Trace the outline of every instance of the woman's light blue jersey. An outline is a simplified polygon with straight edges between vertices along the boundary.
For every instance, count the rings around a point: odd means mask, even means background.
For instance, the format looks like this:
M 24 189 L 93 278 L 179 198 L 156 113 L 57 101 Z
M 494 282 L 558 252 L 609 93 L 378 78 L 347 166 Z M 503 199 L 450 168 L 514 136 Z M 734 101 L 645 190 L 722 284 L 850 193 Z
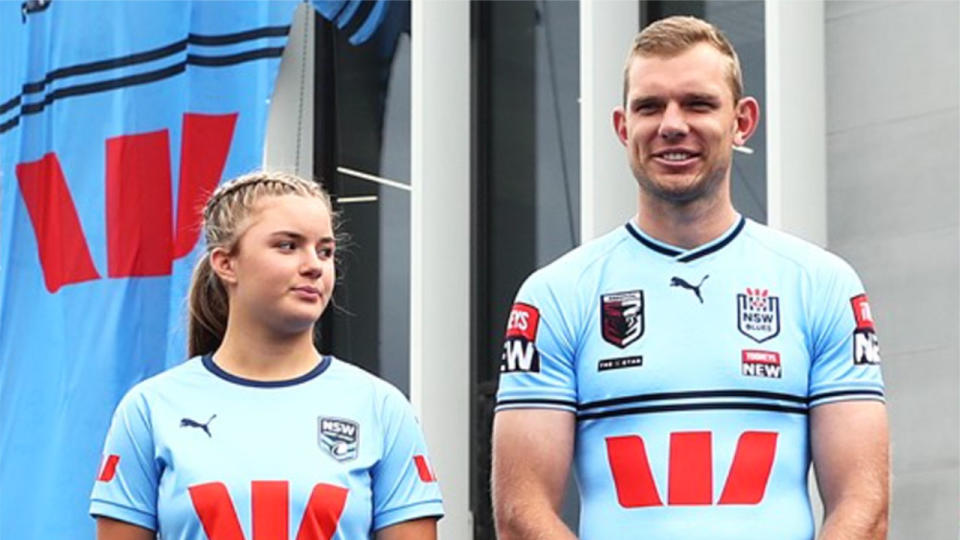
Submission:
M 497 408 L 557 408 L 577 414 L 575 470 L 581 497 L 580 536 L 586 540 L 640 537 L 654 539 L 811 539 L 814 529 L 807 487 L 809 463 L 808 411 L 815 406 L 841 400 L 884 400 L 877 341 L 866 295 L 855 272 L 842 260 L 813 245 L 742 218 L 719 238 L 694 250 L 682 250 L 651 239 L 631 223 L 568 254 L 530 276 L 520 289 L 507 325 Z
M 422 433 L 409 403 L 397 389 L 362 370 L 331 357 L 325 357 L 315 370 L 294 380 L 274 382 L 249 381 L 222 371 L 208 356 L 194 359 L 136 385 L 119 403 L 105 443 L 103 466 L 93 490 L 90 512 L 157 530 L 163 540 L 313 540 L 369 538 L 375 530 L 403 521 L 442 514 L 441 495 L 429 463 Z

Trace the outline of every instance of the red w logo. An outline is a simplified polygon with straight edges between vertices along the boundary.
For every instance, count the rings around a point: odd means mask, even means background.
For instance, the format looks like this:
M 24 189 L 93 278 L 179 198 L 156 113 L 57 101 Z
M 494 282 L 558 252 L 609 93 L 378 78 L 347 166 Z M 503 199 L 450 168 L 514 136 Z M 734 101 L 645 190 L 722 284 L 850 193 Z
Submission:
M 289 487 L 287 481 L 252 481 L 251 489 L 252 540 L 273 540 L 289 538 Z M 232 500 L 225 485 L 219 482 L 191 486 L 188 490 L 195 509 L 208 540 L 245 540 Z M 329 540 L 335 532 L 346 501 L 348 490 L 334 485 L 319 483 L 313 489 L 298 529 L 296 540 Z
M 677 432 L 671 434 L 670 443 L 668 485 L 668 505 L 709 505 L 713 503 L 713 468 L 711 431 L 697 432 Z M 717 505 L 756 505 L 763 499 L 776 451 L 777 432 L 746 431 L 740 436 L 726 482 Z M 630 508 L 663 505 L 651 471 L 643 440 L 639 435 L 606 437 L 608 456 L 620 506 Z
M 105 179 L 106 185 L 107 272 L 109 277 L 152 276 L 171 274 L 173 260 L 183 257 L 193 248 L 199 236 L 202 204 L 221 178 L 238 114 L 208 115 L 187 113 L 183 116 L 179 188 L 175 227 L 172 213 L 170 148 L 168 130 L 114 137 L 106 141 Z M 51 152 L 38 161 L 22 163 L 16 166 L 16 175 L 37 240 L 46 288 L 52 293 L 65 285 L 101 278 L 96 269 L 57 155 Z

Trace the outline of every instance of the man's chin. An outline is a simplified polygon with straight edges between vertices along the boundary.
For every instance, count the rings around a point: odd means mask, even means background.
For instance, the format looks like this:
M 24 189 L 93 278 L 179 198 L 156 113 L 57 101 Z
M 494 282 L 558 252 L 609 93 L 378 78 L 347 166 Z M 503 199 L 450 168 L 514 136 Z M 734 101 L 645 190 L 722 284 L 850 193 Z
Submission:
M 676 204 L 687 204 L 703 198 L 708 190 L 702 179 L 694 178 L 673 177 L 669 178 L 660 178 L 648 179 L 639 182 L 641 189 L 658 199 Z

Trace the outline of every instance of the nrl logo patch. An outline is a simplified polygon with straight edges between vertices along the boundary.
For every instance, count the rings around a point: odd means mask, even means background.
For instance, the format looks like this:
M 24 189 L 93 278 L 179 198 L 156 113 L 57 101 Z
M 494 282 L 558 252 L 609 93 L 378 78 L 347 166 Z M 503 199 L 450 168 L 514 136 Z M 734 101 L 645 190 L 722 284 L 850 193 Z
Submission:
M 779 334 L 780 328 L 779 297 L 769 295 L 769 291 L 765 289 L 756 289 L 746 288 L 746 294 L 737 294 L 738 322 L 738 328 L 741 333 L 759 343 L 769 340 Z
M 318 443 L 323 448 L 335 459 L 339 461 L 346 461 L 357 457 L 358 453 L 359 427 L 358 423 L 343 419 L 318 417 Z
M 620 348 L 625 348 L 640 338 L 644 332 L 644 303 L 642 290 L 628 291 L 601 295 L 601 332 L 604 340 Z

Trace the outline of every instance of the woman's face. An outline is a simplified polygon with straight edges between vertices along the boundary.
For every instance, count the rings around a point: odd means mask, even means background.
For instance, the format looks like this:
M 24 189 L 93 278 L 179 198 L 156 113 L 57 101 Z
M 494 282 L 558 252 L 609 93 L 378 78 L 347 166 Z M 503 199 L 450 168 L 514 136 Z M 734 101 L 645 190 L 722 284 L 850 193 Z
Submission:
M 231 314 L 243 309 L 241 317 L 249 321 L 258 321 L 271 330 L 285 334 L 294 334 L 309 330 L 319 318 L 332 296 L 335 280 L 334 257 L 335 244 L 330 211 L 320 198 L 295 195 L 267 196 L 258 202 L 245 223 L 241 224 L 241 237 L 233 255 L 228 256 L 229 273 L 218 272 L 230 292 Z

